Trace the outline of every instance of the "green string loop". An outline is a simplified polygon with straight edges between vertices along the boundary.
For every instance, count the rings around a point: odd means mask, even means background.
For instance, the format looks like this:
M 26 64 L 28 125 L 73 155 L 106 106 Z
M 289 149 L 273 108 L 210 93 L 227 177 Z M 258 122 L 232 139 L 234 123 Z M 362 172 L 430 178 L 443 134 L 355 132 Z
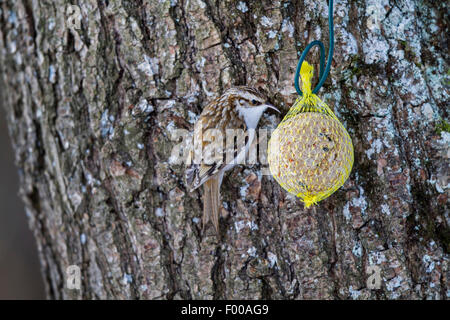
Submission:
M 325 52 L 324 45 L 320 40 L 315 40 L 308 44 L 302 54 L 298 63 L 295 75 L 295 80 L 294 82 L 297 93 L 301 96 L 304 96 L 299 86 L 299 78 L 301 66 L 311 48 L 317 45 L 320 51 L 320 61 L 319 82 L 312 92 L 313 92 L 315 95 L 322 86 L 326 79 L 329 73 L 331 67 L 331 63 L 334 49 L 334 35 L 333 12 L 333 0 L 329 0 L 328 7 L 329 5 L 329 14 L 328 18 L 329 26 L 329 48 L 327 62 L 326 66 L 324 71 L 324 60 Z

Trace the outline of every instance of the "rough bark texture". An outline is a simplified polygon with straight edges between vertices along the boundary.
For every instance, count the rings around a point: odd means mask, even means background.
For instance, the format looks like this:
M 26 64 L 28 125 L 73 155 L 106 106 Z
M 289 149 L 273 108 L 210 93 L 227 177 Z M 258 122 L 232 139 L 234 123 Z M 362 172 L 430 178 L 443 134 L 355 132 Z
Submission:
M 200 0 L 74 1 L 81 13 L 80 30 L 66 24 L 71 16 L 65 11 L 70 1 L 0 0 L 0 80 L 2 96 L 21 179 L 21 192 L 38 247 L 49 298 L 177 299 L 181 298 L 368 299 L 445 299 L 449 297 L 449 245 L 448 186 L 449 131 L 447 122 L 449 99 L 448 47 L 449 11 L 446 1 L 418 0 L 339 0 L 335 6 L 336 49 L 330 76 L 319 93 L 348 128 L 356 150 L 353 172 L 343 188 L 311 210 L 305 210 L 299 201 L 285 193 L 270 176 L 261 174 L 261 166 L 237 167 L 224 179 L 220 244 L 214 236 L 200 237 L 201 191 L 188 194 L 183 183 L 183 167 L 168 162 L 174 144 L 171 134 L 176 127 L 191 130 L 197 115 L 208 100 L 231 85 L 244 84 L 263 87 L 273 103 L 286 112 L 296 96 L 292 82 L 299 52 L 313 39 L 328 41 L 326 1 L 260 1 Z M 75 264 L 82 268 L 82 287 L 80 291 L 65 288 L 66 267 Z M 381 267 L 381 288 L 375 291 L 366 286 L 368 265 Z M 264 114 L 260 127 L 273 128 L 282 118 Z M 316 54 L 307 59 L 317 63 Z

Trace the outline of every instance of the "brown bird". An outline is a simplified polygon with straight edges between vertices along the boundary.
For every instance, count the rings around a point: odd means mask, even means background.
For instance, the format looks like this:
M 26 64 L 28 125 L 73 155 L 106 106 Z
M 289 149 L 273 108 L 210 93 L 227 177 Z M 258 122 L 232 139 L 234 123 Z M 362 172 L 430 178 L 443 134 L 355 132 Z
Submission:
M 202 225 L 204 231 L 208 222 L 211 221 L 215 229 L 217 235 L 219 235 L 219 228 L 220 188 L 224 174 L 228 170 L 243 162 L 255 137 L 255 130 L 263 113 L 269 108 L 280 111 L 268 103 L 265 96 L 258 91 L 249 87 L 241 86 L 228 89 L 225 93 L 208 104 L 203 110 L 198 120 L 194 126 L 194 144 L 188 155 L 185 172 L 187 185 L 192 191 L 204 184 Z M 237 144 L 234 143 L 234 134 L 230 140 L 230 132 L 235 134 L 243 131 L 247 131 L 245 136 L 237 134 Z M 239 131 L 229 131 L 234 129 Z

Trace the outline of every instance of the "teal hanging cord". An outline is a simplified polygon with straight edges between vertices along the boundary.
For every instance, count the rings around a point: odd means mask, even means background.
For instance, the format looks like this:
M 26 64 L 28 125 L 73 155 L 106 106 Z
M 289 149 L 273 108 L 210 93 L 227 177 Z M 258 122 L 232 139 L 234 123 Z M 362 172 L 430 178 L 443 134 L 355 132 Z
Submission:
M 328 6 L 329 6 L 329 14 L 328 18 L 329 26 L 329 46 L 327 62 L 326 66 L 324 71 L 324 61 L 325 51 L 323 43 L 319 40 L 315 40 L 308 44 L 302 54 L 298 63 L 295 75 L 295 88 L 297 92 L 300 96 L 304 96 L 299 86 L 299 79 L 301 66 L 307 55 L 310 49 L 314 46 L 318 46 L 320 51 L 320 63 L 319 82 L 312 92 L 313 92 L 315 95 L 322 86 L 326 79 L 329 73 L 331 66 L 332 59 L 334 48 L 334 35 L 333 12 L 333 0 L 329 0 Z

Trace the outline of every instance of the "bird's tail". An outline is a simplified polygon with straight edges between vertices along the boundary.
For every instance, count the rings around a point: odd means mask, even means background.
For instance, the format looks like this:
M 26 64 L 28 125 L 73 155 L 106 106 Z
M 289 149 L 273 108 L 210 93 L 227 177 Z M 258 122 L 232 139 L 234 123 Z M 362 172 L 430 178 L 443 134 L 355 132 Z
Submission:
M 203 217 L 202 220 L 203 228 L 203 232 L 205 231 L 207 223 L 211 221 L 215 229 L 217 236 L 219 235 L 219 212 L 220 192 L 219 177 L 213 177 L 209 179 L 204 183 Z

